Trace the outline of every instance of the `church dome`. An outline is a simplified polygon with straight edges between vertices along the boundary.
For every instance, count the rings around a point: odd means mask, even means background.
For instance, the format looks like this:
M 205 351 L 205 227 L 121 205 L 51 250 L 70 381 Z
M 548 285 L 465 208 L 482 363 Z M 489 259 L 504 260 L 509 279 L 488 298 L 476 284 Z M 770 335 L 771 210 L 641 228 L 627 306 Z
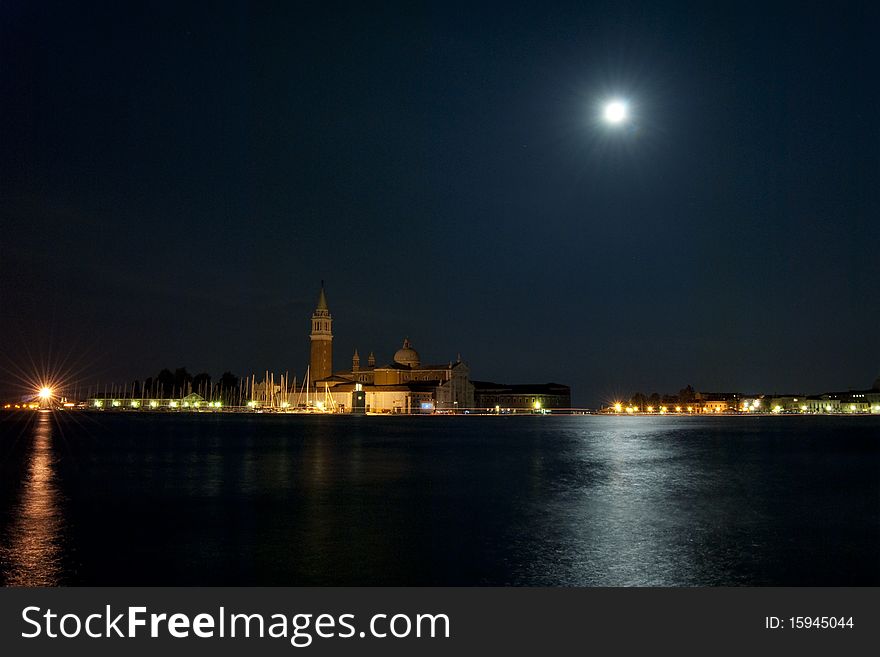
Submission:
M 418 367 L 420 364 L 420 358 L 418 353 L 411 345 L 407 337 L 404 341 L 402 348 L 395 353 L 393 359 L 395 363 L 412 367 Z

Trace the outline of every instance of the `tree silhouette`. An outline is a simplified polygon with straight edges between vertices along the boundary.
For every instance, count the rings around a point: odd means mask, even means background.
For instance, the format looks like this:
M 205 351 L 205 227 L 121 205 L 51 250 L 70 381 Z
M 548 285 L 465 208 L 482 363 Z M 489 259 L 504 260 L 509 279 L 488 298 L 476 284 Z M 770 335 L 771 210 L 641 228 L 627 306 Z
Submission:
M 184 366 L 176 369 L 174 373 L 174 386 L 178 394 L 182 397 L 188 394 L 191 390 L 192 377 Z
M 158 390 L 158 394 L 163 398 L 169 398 L 172 396 L 175 383 L 175 375 L 167 368 L 160 371 L 160 372 L 156 378 Z
M 637 392 L 631 397 L 630 401 L 630 405 L 639 408 L 643 408 L 646 406 L 647 398 L 643 393 Z
M 239 378 L 231 372 L 227 371 L 221 375 L 218 384 L 220 389 L 219 393 L 224 404 L 231 405 L 235 403 L 238 398 L 239 382 Z
M 192 378 L 192 390 L 206 398 L 211 398 L 211 375 L 205 372 L 203 372 L 196 375 Z
M 687 387 L 679 391 L 679 397 L 682 403 L 689 403 L 694 401 L 695 397 L 695 392 L 694 388 L 689 384 Z

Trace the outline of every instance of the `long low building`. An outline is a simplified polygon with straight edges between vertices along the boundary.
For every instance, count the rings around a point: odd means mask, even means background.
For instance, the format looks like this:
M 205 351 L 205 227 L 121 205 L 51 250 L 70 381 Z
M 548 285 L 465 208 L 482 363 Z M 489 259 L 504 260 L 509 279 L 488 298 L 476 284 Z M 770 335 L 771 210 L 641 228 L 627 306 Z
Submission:
M 89 398 L 86 407 L 92 409 L 106 410 L 123 409 L 154 410 L 206 410 L 223 408 L 220 401 L 207 400 L 199 394 L 192 393 L 179 398 L 167 398 L 133 397 L 98 395 Z
M 566 410 L 571 409 L 571 394 L 570 387 L 562 384 L 555 383 L 533 384 L 502 384 L 484 381 L 472 381 L 474 388 L 474 401 L 476 410 L 482 412 L 560 410 Z

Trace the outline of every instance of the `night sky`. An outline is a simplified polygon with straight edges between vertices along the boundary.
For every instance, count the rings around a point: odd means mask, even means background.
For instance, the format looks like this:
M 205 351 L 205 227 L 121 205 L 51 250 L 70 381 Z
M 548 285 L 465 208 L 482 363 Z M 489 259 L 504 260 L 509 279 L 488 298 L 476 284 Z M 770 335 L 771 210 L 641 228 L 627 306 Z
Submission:
M 574 404 L 591 406 L 630 392 L 676 391 L 689 383 L 699 390 L 781 393 L 868 387 L 880 373 L 880 10 L 876 3 L 671 3 L 641 2 L 368 4 L 59 2 L 5 1 L 0 6 L 0 374 L 7 389 L 32 362 L 73 369 L 85 380 L 128 381 L 185 365 L 191 373 L 289 371 L 302 377 L 308 360 L 309 319 L 323 278 L 334 319 L 335 368 L 349 367 L 354 346 L 386 363 L 407 335 L 427 362 L 447 362 L 461 352 L 475 379 L 514 383 L 555 381 L 572 385 Z M 624 127 L 598 121 L 600 103 L 613 95 L 628 99 L 634 116 Z

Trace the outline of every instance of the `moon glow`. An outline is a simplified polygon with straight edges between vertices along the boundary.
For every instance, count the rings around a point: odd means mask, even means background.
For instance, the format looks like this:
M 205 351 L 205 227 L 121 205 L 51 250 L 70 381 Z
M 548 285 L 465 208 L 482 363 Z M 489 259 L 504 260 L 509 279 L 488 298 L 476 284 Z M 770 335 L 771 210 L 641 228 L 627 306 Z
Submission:
M 613 100 L 605 104 L 603 112 L 603 117 L 606 122 L 612 124 L 620 124 L 626 121 L 628 117 L 628 108 L 625 102 L 618 100 Z

